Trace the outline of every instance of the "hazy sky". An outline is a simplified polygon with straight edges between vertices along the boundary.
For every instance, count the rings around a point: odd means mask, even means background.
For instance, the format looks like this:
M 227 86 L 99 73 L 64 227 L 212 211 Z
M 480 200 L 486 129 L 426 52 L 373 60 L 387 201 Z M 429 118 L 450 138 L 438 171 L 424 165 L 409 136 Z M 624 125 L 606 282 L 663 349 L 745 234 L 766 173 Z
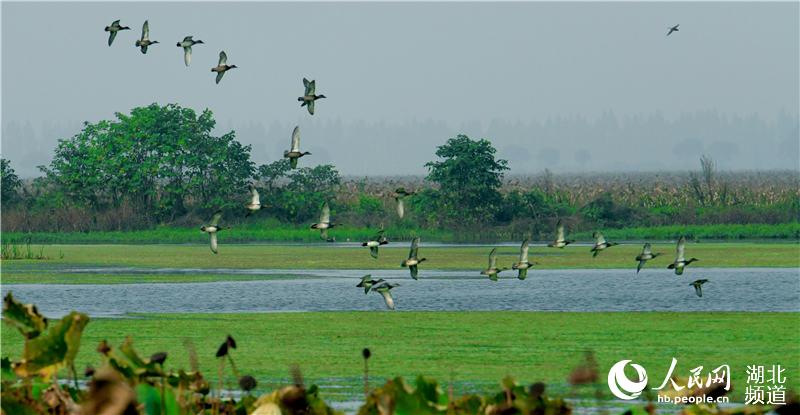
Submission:
M 422 122 L 443 123 L 446 131 L 481 136 L 493 121 L 517 123 L 545 122 L 550 117 L 585 117 L 591 121 L 610 111 L 618 117 L 656 114 L 674 120 L 684 113 L 713 110 L 725 117 L 757 117 L 769 124 L 782 115 L 798 118 L 800 39 L 798 2 L 772 3 L 344 3 L 15 3 L 2 2 L 2 122 L 30 123 L 40 136 L 34 150 L 17 136 L 2 136 L 2 157 L 23 160 L 17 171 L 28 172 L 28 165 L 47 163 L 57 139 L 70 136 L 81 121 L 111 118 L 114 112 L 157 102 L 212 109 L 221 128 L 260 124 L 270 132 L 263 137 L 239 135 L 244 142 L 254 145 L 253 158 L 261 163 L 277 156 L 288 143 L 292 125 L 300 124 L 305 145 L 322 156 L 313 162 L 333 162 L 346 174 L 422 173 L 435 147 L 447 139 L 423 128 L 411 137 L 382 137 L 377 127 L 374 136 L 350 136 L 348 125 L 404 125 Z M 596 155 L 581 168 L 610 169 L 619 164 L 613 153 L 601 154 L 597 139 L 587 136 L 584 142 L 570 141 L 564 168 L 576 168 L 572 153 L 584 148 Z M 319 102 L 313 120 L 297 103 L 304 76 L 317 80 L 317 92 L 330 97 Z M 531 146 L 530 154 L 541 154 L 542 137 L 505 137 L 491 137 L 499 149 Z M 658 138 L 666 149 L 692 138 L 709 147 L 719 134 L 699 131 L 688 136 Z M 190 34 L 207 43 L 194 48 L 192 67 L 185 68 L 177 41 Z M 161 41 L 144 56 L 134 46 L 144 20 L 150 20 L 151 39 Z M 211 69 L 222 49 L 235 68 L 216 86 Z M 103 28 L 117 18 L 134 30 L 121 32 L 110 48 Z M 747 164 L 746 143 L 736 143 L 745 168 L 772 168 L 768 157 Z M 41 123 L 70 126 L 61 138 L 39 130 Z M 325 125 L 342 125 L 337 140 L 326 145 Z M 679 152 L 671 151 L 664 163 L 658 167 L 683 166 Z M 637 148 L 616 151 L 621 160 L 639 157 Z M 680 23 L 680 31 L 666 38 L 667 27 Z M 646 169 L 653 164 L 624 164 L 626 168 Z M 531 161 L 520 172 L 543 169 Z M 555 137 L 549 145 L 557 150 L 562 145 Z M 361 151 L 366 140 L 375 151 Z M 786 144 L 785 134 L 775 142 Z

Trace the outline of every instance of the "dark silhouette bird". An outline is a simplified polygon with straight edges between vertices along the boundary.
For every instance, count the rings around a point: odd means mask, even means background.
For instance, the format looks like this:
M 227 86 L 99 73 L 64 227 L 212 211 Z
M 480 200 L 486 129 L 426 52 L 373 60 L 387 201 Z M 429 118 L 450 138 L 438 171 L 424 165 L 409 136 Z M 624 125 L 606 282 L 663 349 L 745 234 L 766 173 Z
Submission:
M 674 269 L 676 275 L 682 275 L 684 271 L 684 268 L 693 262 L 700 261 L 696 258 L 691 258 L 687 260 L 685 258 L 685 250 L 686 240 L 684 236 L 681 236 L 677 243 L 676 252 L 676 258 L 673 263 L 668 265 L 667 269 Z
M 197 44 L 204 44 L 203 40 L 193 40 L 193 36 L 186 36 L 183 40 L 177 43 L 177 47 L 182 47 L 184 51 L 184 62 L 187 67 L 190 65 L 192 57 L 192 47 Z
M 217 211 L 212 217 L 208 224 L 201 226 L 200 230 L 209 234 L 210 240 L 210 248 L 213 253 L 218 254 L 217 232 L 225 229 L 218 225 L 222 215 L 222 211 Z
M 313 115 L 315 110 L 315 101 L 319 99 L 326 98 L 326 95 L 315 95 L 315 80 L 310 81 L 303 77 L 303 82 L 305 89 L 304 96 L 298 97 L 298 101 L 302 102 L 300 107 L 307 106 L 309 114 Z
M 306 155 L 311 155 L 311 152 L 300 152 L 300 135 L 299 126 L 296 126 L 292 132 L 291 143 L 291 147 L 289 151 L 284 151 L 284 158 L 288 158 L 290 161 L 290 165 L 292 169 L 296 168 L 298 163 L 298 159 Z
M 593 253 L 593 257 L 596 257 L 600 251 L 604 250 L 612 246 L 618 245 L 618 243 L 612 242 L 607 242 L 604 236 L 599 232 L 594 232 L 593 235 L 595 242 L 594 246 L 589 250 Z
M 373 280 L 371 274 L 369 274 L 362 277 L 360 283 L 356 287 L 364 288 L 365 296 L 369 292 L 372 287 L 386 281 L 383 279 Z
M 563 224 L 561 220 L 558 220 L 556 227 L 556 239 L 552 242 L 548 244 L 548 247 L 563 248 L 569 244 L 574 242 L 574 240 L 565 240 L 565 229 Z
M 371 256 L 376 259 L 378 258 L 378 250 L 379 246 L 389 244 L 388 239 L 384 235 L 384 229 L 380 229 L 374 236 L 367 241 L 362 243 L 362 247 L 369 247 Z
M 211 68 L 211 71 L 217 73 L 215 81 L 218 85 L 221 80 L 226 72 L 231 69 L 237 68 L 237 65 L 227 65 L 227 56 L 225 52 L 221 51 L 219 55 L 219 59 L 218 64 L 216 67 Z
M 708 280 L 706 279 L 698 279 L 689 284 L 690 285 L 694 287 L 696 295 L 699 297 L 702 297 L 702 285 L 708 282 Z
M 418 258 L 418 254 L 420 238 L 418 236 L 412 240 L 409 254 L 408 258 L 401 262 L 401 267 L 409 267 L 411 277 L 416 280 L 418 279 L 418 265 L 422 262 L 426 260 L 426 258 Z
M 668 32 L 666 36 L 668 36 L 675 32 L 679 31 L 679 24 L 675 24 L 677 25 L 670 27 Z
M 496 264 L 497 260 L 497 256 L 496 252 L 497 248 L 493 248 L 490 252 L 489 256 L 489 260 L 487 269 L 481 271 L 481 275 L 487 275 L 491 281 L 498 281 L 498 274 L 503 271 L 509 269 L 505 267 L 499 269 Z
M 149 46 L 154 44 L 158 44 L 158 41 L 151 41 L 149 38 L 149 24 L 146 20 L 143 25 L 142 30 L 141 38 L 135 42 L 135 46 L 140 47 L 141 53 L 146 54 Z
M 395 310 L 395 304 L 392 296 L 390 290 L 396 287 L 400 286 L 400 284 L 393 284 L 386 282 L 385 282 L 373 287 L 371 290 L 377 292 L 383 296 L 386 306 L 391 310 Z
M 651 249 L 651 243 L 646 243 L 643 247 L 642 253 L 635 258 L 639 262 L 637 266 L 637 275 L 648 260 L 651 260 L 663 254 L 659 253 L 653 253 Z
M 130 27 L 126 26 L 120 26 L 120 20 L 114 20 L 111 25 L 105 27 L 104 31 L 109 32 L 108 46 L 111 46 L 118 32 L 122 30 L 130 30 Z

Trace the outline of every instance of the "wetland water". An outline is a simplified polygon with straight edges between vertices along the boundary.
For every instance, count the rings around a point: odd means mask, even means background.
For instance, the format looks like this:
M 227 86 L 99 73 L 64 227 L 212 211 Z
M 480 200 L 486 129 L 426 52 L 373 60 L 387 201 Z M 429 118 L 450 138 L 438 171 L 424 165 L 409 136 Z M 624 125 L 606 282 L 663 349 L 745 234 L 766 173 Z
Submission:
M 55 317 L 76 309 L 94 316 L 121 317 L 129 313 L 218 313 L 263 312 L 348 311 L 359 310 L 386 311 L 382 297 L 376 293 L 364 294 L 363 290 L 355 287 L 362 275 L 369 274 L 401 285 L 392 291 L 398 311 L 489 311 L 493 310 L 560 311 L 800 311 L 800 272 L 793 268 L 763 268 L 731 269 L 689 268 L 683 276 L 677 276 L 667 269 L 645 269 L 638 275 L 631 269 L 603 270 L 532 270 L 525 281 L 517 280 L 516 272 L 504 271 L 499 282 L 492 282 L 475 271 L 437 271 L 421 269 L 419 281 L 411 280 L 406 269 L 361 271 L 357 270 L 327 270 L 203 269 L 83 267 L 60 270 L 65 273 L 97 274 L 162 274 L 209 273 L 217 275 L 262 275 L 269 279 L 253 281 L 226 281 L 195 283 L 160 283 L 88 285 L 34 284 L 3 284 L 2 294 L 12 291 L 17 298 L 27 303 L 34 303 L 45 314 Z M 689 283 L 700 278 L 709 279 L 703 288 L 703 298 L 698 298 Z

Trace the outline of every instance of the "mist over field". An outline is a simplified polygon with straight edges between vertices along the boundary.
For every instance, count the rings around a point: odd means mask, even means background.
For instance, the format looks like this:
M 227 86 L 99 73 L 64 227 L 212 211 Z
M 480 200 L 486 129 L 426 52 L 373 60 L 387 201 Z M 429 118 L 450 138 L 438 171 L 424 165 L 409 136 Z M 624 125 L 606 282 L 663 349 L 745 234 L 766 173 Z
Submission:
M 700 154 L 713 156 L 721 170 L 797 169 L 800 164 L 798 85 L 800 38 L 797 3 L 502 3 L 378 3 L 277 3 L 193 4 L 189 14 L 178 3 L 149 3 L 145 9 L 130 3 L 2 3 L 2 152 L 22 178 L 40 175 L 36 165 L 48 165 L 58 139 L 76 135 L 84 121 L 95 122 L 154 102 L 213 110 L 219 134 L 235 129 L 238 141 L 253 145 L 252 160 L 260 164 L 278 159 L 287 146 L 292 128 L 300 124 L 305 147 L 314 154 L 314 163 L 333 163 L 343 175 L 422 175 L 437 146 L 459 133 L 490 140 L 515 174 L 540 173 L 545 167 L 557 172 L 685 170 L 696 167 Z M 296 104 L 304 76 L 317 80 L 318 92 L 328 95 L 312 118 Z M 210 69 L 222 49 L 239 68 L 215 86 Z M 193 66 L 186 68 L 175 42 L 190 33 L 207 43 L 195 48 Z M 133 45 L 144 20 L 149 18 L 152 39 L 162 41 L 143 56 Z M 118 18 L 134 29 L 120 34 L 109 49 L 103 27 Z M 681 31 L 666 38 L 666 28 L 679 23 Z

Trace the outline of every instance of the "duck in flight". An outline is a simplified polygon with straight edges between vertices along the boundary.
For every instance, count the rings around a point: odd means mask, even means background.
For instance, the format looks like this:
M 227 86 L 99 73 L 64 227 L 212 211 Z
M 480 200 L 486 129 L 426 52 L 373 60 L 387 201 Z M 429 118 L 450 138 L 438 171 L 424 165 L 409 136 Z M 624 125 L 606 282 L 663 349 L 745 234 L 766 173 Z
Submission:
M 296 168 L 298 163 L 298 159 L 306 155 L 311 155 L 311 152 L 301 152 L 300 149 L 300 143 L 299 145 L 300 137 L 299 126 L 296 126 L 292 132 L 291 143 L 291 147 L 289 151 L 284 151 L 284 157 L 289 159 L 291 168 L 294 169 Z
M 135 42 L 135 46 L 140 47 L 141 53 L 146 54 L 149 46 L 154 44 L 158 44 L 158 41 L 151 41 L 149 38 L 149 24 L 146 20 L 143 25 L 142 30 L 141 38 Z
M 697 258 L 691 258 L 687 260 L 685 258 L 685 249 L 686 241 L 684 236 L 681 236 L 677 243 L 676 252 L 676 258 L 674 262 L 668 265 L 667 269 L 674 269 L 676 275 L 682 275 L 685 267 L 692 263 L 692 262 L 699 261 Z
M 337 225 L 330 221 L 330 209 L 327 201 L 323 203 L 319 219 L 319 222 L 311 225 L 311 229 L 316 229 L 320 230 L 320 238 L 329 242 L 335 241 L 328 237 L 328 229 L 335 227 Z
M 215 83 L 219 84 L 223 77 L 226 72 L 231 69 L 237 68 L 237 65 L 227 65 L 227 56 L 225 52 L 221 51 L 219 55 L 219 59 L 218 64 L 216 67 L 211 68 L 211 71 L 217 73 Z
M 362 243 L 362 247 L 369 247 L 371 256 L 376 259 L 378 258 L 378 250 L 379 246 L 388 244 L 389 243 L 388 239 L 384 235 L 384 229 L 380 229 L 375 236 L 374 236 L 367 241 Z
M 392 284 L 388 282 L 384 282 L 374 287 L 370 290 L 377 292 L 383 296 L 386 305 L 390 310 L 394 310 L 395 306 L 390 290 L 396 287 L 400 286 L 400 284 Z
M 193 36 L 186 36 L 183 40 L 177 43 L 177 47 L 182 47 L 184 51 L 184 62 L 187 67 L 190 65 L 192 57 L 192 47 L 197 44 L 204 44 L 203 40 L 193 40 Z
M 668 36 L 675 32 L 679 31 L 679 24 L 675 24 L 677 25 L 670 27 L 668 32 L 666 36 Z
M 418 258 L 418 253 L 419 247 L 420 237 L 415 237 L 412 241 L 410 250 L 408 258 L 401 262 L 401 267 L 409 267 L 411 277 L 416 280 L 418 279 L 418 265 L 422 262 L 426 260 L 426 258 Z
M 223 213 L 219 210 L 214 213 L 214 214 L 208 224 L 201 226 L 200 230 L 209 234 L 210 240 L 210 249 L 214 254 L 218 254 L 217 232 L 225 229 L 218 225 Z
M 593 253 L 593 257 L 596 257 L 600 251 L 604 250 L 612 246 L 618 245 L 618 243 L 612 242 L 607 242 L 604 236 L 599 232 L 593 232 L 593 238 L 595 239 L 595 243 L 593 247 L 589 250 Z
M 565 240 L 565 229 L 563 224 L 561 220 L 558 220 L 556 227 L 556 240 L 548 244 L 548 247 L 563 248 L 569 244 L 574 242 L 574 240 Z
M 699 297 L 702 297 L 702 285 L 708 282 L 708 279 L 699 279 L 689 284 L 689 285 L 694 287 L 696 295 Z
M 319 99 L 326 98 L 326 95 L 315 95 L 315 80 L 310 81 L 303 77 L 303 82 L 305 89 L 304 95 L 297 98 L 301 103 L 301 107 L 306 106 L 309 114 L 313 115 L 315 110 L 315 101 Z
M 481 275 L 487 275 L 491 281 L 498 281 L 498 274 L 503 271 L 509 269 L 505 267 L 501 268 L 497 268 L 496 264 L 497 260 L 497 253 L 496 255 L 497 248 L 493 248 L 490 252 L 489 257 L 489 261 L 487 269 L 481 271 Z
M 127 26 L 120 26 L 120 20 L 114 20 L 111 25 L 105 27 L 104 31 L 109 32 L 108 46 L 111 46 L 118 32 L 122 30 L 132 30 Z
M 535 263 L 531 263 L 528 258 L 529 244 L 529 240 L 526 238 L 523 242 L 520 248 L 520 252 L 519 261 L 511 265 L 513 270 L 518 270 L 518 279 L 523 280 L 526 278 L 528 269 L 532 268 Z
M 370 288 L 381 283 L 386 281 L 383 279 L 373 280 L 371 274 L 369 274 L 362 277 L 360 283 L 356 287 L 364 288 L 365 296 L 370 290 Z
M 408 192 L 402 187 L 395 189 L 394 197 L 396 202 L 396 208 L 398 216 L 401 220 L 404 216 L 404 200 L 406 197 L 416 194 L 413 192 Z
M 646 243 L 643 247 L 642 252 L 635 258 L 638 262 L 637 271 L 637 275 L 648 260 L 651 260 L 663 254 L 659 253 L 653 253 L 651 249 L 651 243 Z
M 260 202 L 260 196 L 256 188 L 251 184 L 249 188 L 251 195 L 251 200 L 248 204 L 244 205 L 247 210 L 245 217 L 248 217 L 263 208 Z

